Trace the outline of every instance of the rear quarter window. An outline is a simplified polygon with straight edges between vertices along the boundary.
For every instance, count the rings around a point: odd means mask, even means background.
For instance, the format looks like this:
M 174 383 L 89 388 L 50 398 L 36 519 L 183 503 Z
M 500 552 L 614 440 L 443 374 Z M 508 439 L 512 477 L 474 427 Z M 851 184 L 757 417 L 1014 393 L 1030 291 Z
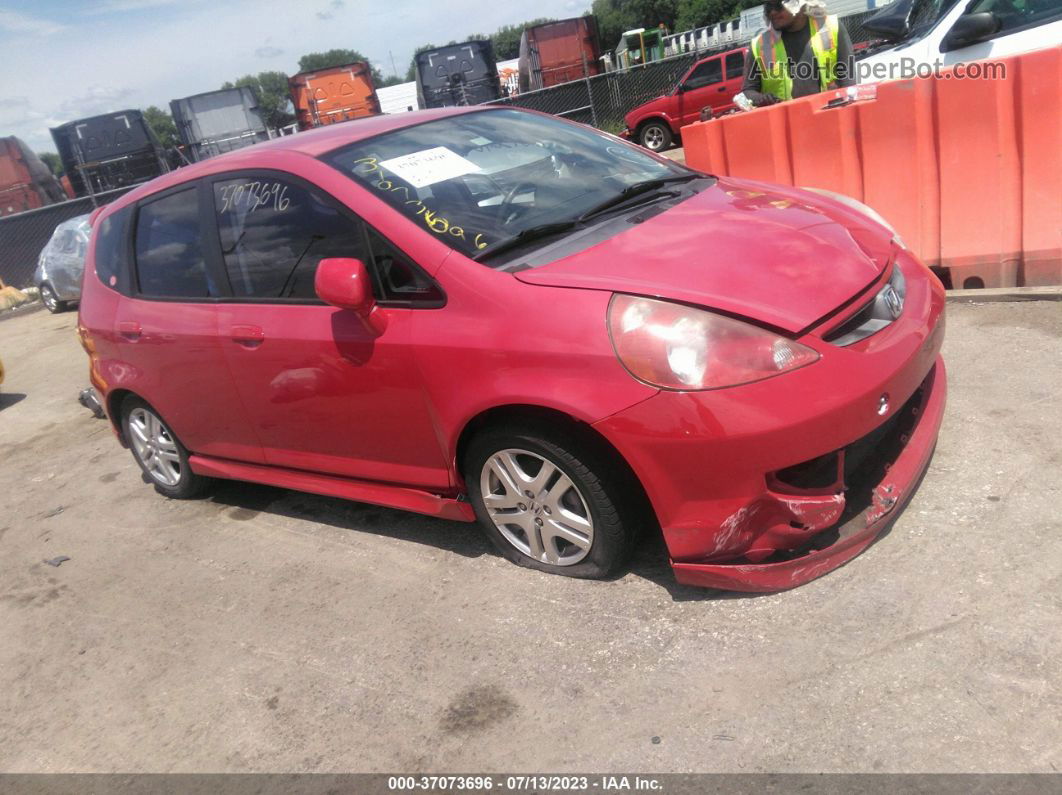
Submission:
M 104 285 L 125 295 L 130 295 L 129 241 L 130 225 L 133 214 L 133 207 L 126 207 L 105 217 L 100 223 L 95 239 L 94 259 L 97 277 Z

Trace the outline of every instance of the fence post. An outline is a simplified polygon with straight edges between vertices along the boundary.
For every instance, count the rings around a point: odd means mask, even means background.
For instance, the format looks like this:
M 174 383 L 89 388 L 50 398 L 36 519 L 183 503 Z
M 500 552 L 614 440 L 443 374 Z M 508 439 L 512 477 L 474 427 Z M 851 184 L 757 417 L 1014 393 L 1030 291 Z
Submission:
M 77 169 L 81 175 L 82 182 L 87 192 L 93 207 L 94 208 L 98 207 L 94 190 L 91 184 L 91 180 L 86 170 L 85 163 L 81 150 L 80 144 L 72 141 L 74 153 L 76 158 Z
M 598 128 L 598 123 L 597 115 L 592 88 L 592 82 L 589 75 L 588 62 L 584 51 L 582 54 L 582 62 L 584 74 L 584 79 L 586 83 L 590 107 L 593 127 Z

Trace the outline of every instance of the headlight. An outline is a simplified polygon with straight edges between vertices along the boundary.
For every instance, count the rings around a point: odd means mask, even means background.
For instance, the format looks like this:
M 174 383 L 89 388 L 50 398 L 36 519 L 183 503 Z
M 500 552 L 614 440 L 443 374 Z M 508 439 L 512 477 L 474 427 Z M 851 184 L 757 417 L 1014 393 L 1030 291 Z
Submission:
M 816 362 L 820 355 L 811 348 L 755 326 L 710 312 L 670 302 L 616 293 L 609 304 L 608 327 L 616 354 L 626 369 L 639 380 L 661 388 L 679 390 L 710 390 L 758 381 Z
M 802 189 L 824 195 L 835 200 L 865 215 L 891 232 L 893 241 L 904 250 L 908 248 L 893 226 L 875 210 L 869 206 L 848 196 L 825 189 L 810 187 L 806 187 Z

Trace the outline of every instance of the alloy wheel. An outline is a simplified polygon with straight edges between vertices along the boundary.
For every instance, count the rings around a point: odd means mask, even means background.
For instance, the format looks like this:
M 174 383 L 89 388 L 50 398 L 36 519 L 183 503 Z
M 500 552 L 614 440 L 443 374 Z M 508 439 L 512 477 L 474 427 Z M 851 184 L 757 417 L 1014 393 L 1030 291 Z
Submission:
M 662 129 L 658 125 L 653 125 L 646 128 L 643 134 L 643 142 L 646 147 L 652 151 L 658 151 L 664 147 L 664 134 Z
M 57 298 L 51 287 L 47 285 L 43 285 L 40 289 L 40 293 L 42 301 L 48 310 L 54 313 L 59 309 L 59 303 Z
M 173 487 L 179 483 L 182 475 L 182 465 L 176 442 L 161 420 L 149 410 L 138 407 L 129 414 L 128 425 L 130 440 L 135 454 L 149 475 L 162 485 Z
M 492 454 L 483 465 L 480 478 L 481 493 L 488 515 L 504 538 L 519 551 L 537 561 L 557 566 L 571 566 L 583 560 L 590 551 L 594 538 L 594 523 L 586 500 L 571 479 L 555 464 L 539 454 L 519 449 L 505 449 Z

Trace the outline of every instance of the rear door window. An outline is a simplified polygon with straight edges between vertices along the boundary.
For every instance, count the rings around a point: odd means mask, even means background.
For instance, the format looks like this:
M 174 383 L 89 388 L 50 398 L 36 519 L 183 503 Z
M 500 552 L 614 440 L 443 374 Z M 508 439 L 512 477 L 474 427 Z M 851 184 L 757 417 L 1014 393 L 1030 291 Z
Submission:
M 140 294 L 151 297 L 198 298 L 217 296 L 219 292 L 209 273 L 203 251 L 197 187 L 192 187 L 141 205 L 137 221 L 135 251 Z
M 213 185 L 213 199 L 225 267 L 234 297 L 266 299 L 316 299 L 314 280 L 317 265 L 323 258 L 338 257 L 357 258 L 369 263 L 361 222 L 349 218 L 321 193 L 288 180 L 262 176 L 217 181 Z

